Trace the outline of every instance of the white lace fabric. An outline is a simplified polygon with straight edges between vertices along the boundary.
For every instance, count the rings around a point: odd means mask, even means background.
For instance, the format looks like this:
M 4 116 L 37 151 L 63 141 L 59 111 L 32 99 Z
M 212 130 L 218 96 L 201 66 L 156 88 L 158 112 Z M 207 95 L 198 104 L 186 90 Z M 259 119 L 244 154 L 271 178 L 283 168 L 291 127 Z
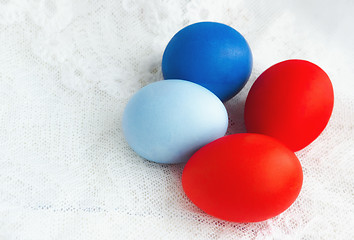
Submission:
M 353 79 L 354 37 L 352 29 L 354 4 L 350 1 L 302 1 L 180 0 L 79 0 L 0 0 L 0 239 L 173 239 L 354 239 L 354 83 Z M 163 51 L 170 38 L 182 27 L 195 22 L 208 20 L 222 22 L 236 28 L 248 40 L 254 56 L 254 67 L 250 80 L 242 91 L 226 104 L 230 119 L 228 134 L 244 132 L 243 111 L 246 96 L 256 77 L 268 67 L 280 61 L 293 58 L 305 59 L 314 62 L 325 70 L 331 78 L 335 92 L 335 104 L 333 114 L 327 128 L 316 141 L 297 154 L 303 166 L 304 182 L 299 198 L 288 210 L 278 216 L 263 222 L 243 224 L 223 221 L 207 215 L 191 203 L 184 194 L 180 182 L 183 165 L 160 165 L 149 162 L 136 155 L 125 142 L 121 128 L 122 113 L 129 98 L 144 85 L 162 79 L 160 64 Z

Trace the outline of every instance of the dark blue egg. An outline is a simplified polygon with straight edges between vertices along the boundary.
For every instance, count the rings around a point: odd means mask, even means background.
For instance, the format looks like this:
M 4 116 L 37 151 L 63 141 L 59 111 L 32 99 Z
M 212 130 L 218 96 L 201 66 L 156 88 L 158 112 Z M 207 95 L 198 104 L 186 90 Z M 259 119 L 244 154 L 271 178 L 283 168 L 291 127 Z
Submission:
M 249 46 L 244 37 L 234 29 L 224 24 L 212 22 L 200 22 L 188 26 L 179 31 L 170 41 L 165 49 L 162 61 L 162 68 L 164 79 L 181 79 L 190 81 L 198 84 L 208 89 L 216 95 L 223 101 L 227 101 L 238 93 L 246 83 L 251 73 L 252 67 L 252 54 Z

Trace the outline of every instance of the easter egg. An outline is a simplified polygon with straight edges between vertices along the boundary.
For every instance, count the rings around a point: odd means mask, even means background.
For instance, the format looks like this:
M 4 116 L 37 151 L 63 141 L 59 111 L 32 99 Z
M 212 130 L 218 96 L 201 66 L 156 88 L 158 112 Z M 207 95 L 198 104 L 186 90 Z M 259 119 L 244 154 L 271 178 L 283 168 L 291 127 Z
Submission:
M 329 120 L 333 109 L 334 101 L 334 96 L 332 84 L 327 74 L 318 66 L 310 62 L 303 60 L 287 60 L 274 65 L 261 74 L 250 89 L 245 105 L 244 117 L 247 130 L 252 133 L 259 133 L 271 136 L 281 141 L 293 151 L 297 151 L 307 146 L 319 136 L 326 126 Z
M 252 56 L 250 48 L 244 37 L 234 29 L 224 24 L 213 22 L 200 22 L 187 26 L 174 35 L 168 44 L 164 52 L 162 62 L 162 71 L 165 79 L 181 79 L 190 81 L 198 84 L 210 90 L 223 101 L 227 101 L 239 92 L 246 83 L 251 73 L 252 67 Z
M 194 152 L 206 144 L 225 135 L 228 124 L 228 116 L 225 108 L 221 101 L 212 93 L 204 87 L 187 81 L 179 80 L 171 80 L 169 81 L 160 81 L 147 85 L 135 94 L 129 101 L 125 108 L 122 122 L 123 132 L 127 142 L 136 153 L 142 157 L 153 162 L 170 164 L 179 163 L 187 161 Z
M 185 193 L 192 202 L 206 213 L 218 218 L 229 221 L 238 222 L 256 222 L 265 220 L 275 216 L 286 210 L 296 199 L 301 189 L 303 179 L 302 168 L 299 161 L 293 152 L 277 140 L 268 136 L 257 134 L 244 133 L 225 136 L 208 144 L 196 152 L 190 159 L 185 166 L 182 176 L 182 183 Z

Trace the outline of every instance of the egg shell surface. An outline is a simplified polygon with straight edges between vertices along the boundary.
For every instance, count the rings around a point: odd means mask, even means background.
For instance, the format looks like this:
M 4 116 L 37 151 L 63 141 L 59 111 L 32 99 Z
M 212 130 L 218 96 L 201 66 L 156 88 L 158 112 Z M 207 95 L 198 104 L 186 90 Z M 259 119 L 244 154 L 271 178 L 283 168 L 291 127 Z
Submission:
M 183 189 L 188 197 L 194 204 L 207 213 L 218 218 L 229 221 L 238 222 L 256 222 L 265 220 L 275 216 L 286 210 L 296 199 L 301 189 L 303 180 L 302 168 L 299 161 L 293 152 L 277 140 L 265 135 L 245 133 L 225 136 L 205 146 L 196 152 L 187 163 L 183 171 L 182 180 Z
M 228 117 L 227 112 L 223 104 L 215 95 L 205 88 L 191 82 L 180 80 L 171 80 L 167 81 L 160 81 L 147 85 L 136 93 L 129 101 L 124 111 L 122 124 L 123 128 L 123 132 L 128 143 L 138 155 L 153 162 L 171 164 L 184 162 L 188 160 L 194 152 L 206 144 L 225 135 L 228 124 Z
M 334 101 L 334 94 L 331 82 L 327 74 L 318 66 L 310 62 L 303 60 L 287 60 L 274 65 L 261 74 L 250 89 L 245 105 L 245 124 L 248 132 L 265 134 L 278 139 L 294 151 L 301 150 L 315 140 L 325 128 L 330 118 L 333 109 Z
M 162 71 L 165 79 L 172 79 L 176 78 L 190 81 L 202 85 L 211 91 L 223 101 L 227 101 L 238 93 L 246 83 L 251 73 L 253 60 L 251 50 L 245 39 L 241 34 L 231 27 L 221 23 L 211 22 L 200 22 L 188 26 L 179 31 L 169 42 L 164 52 L 162 62 Z

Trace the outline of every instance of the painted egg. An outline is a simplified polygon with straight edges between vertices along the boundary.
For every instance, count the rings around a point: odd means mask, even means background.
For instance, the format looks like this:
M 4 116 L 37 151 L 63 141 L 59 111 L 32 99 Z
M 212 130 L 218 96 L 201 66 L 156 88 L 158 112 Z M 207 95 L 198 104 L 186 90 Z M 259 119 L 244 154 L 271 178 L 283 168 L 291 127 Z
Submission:
M 162 71 L 165 79 L 184 79 L 201 85 L 208 89 L 218 96 L 222 101 L 226 101 L 238 93 L 246 83 L 251 73 L 252 67 L 252 56 L 250 48 L 244 37 L 234 29 L 224 24 L 213 22 L 200 22 L 188 26 L 179 31 L 169 42 L 164 52 L 162 62 Z
M 303 60 L 287 60 L 274 65 L 261 74 L 250 89 L 245 106 L 245 122 L 248 132 L 265 134 L 273 137 L 281 141 L 293 151 L 297 151 L 305 147 L 317 138 L 327 125 L 331 115 L 334 103 L 334 97 L 333 88 L 330 80 L 326 73 L 318 66 L 310 62 Z
M 268 136 L 257 134 L 244 133 L 225 136 L 203 147 L 194 154 L 187 163 L 183 171 L 182 180 L 183 189 L 188 197 L 194 204 L 207 213 L 218 218 L 229 221 L 238 222 L 255 222 L 262 221 L 275 216 L 286 210 L 296 199 L 301 189 L 303 179 L 302 168 L 299 161 L 293 152 L 277 140 Z
M 122 124 L 123 128 L 123 132 L 128 143 L 135 152 L 144 158 L 154 162 L 171 164 L 183 162 L 187 161 L 195 151 L 210 142 L 225 135 L 228 124 L 228 116 L 225 108 L 221 101 L 212 93 L 204 87 L 187 81 L 179 80 L 171 80 L 169 81 L 160 81 L 147 85 L 135 94 L 128 103 L 124 111 Z

